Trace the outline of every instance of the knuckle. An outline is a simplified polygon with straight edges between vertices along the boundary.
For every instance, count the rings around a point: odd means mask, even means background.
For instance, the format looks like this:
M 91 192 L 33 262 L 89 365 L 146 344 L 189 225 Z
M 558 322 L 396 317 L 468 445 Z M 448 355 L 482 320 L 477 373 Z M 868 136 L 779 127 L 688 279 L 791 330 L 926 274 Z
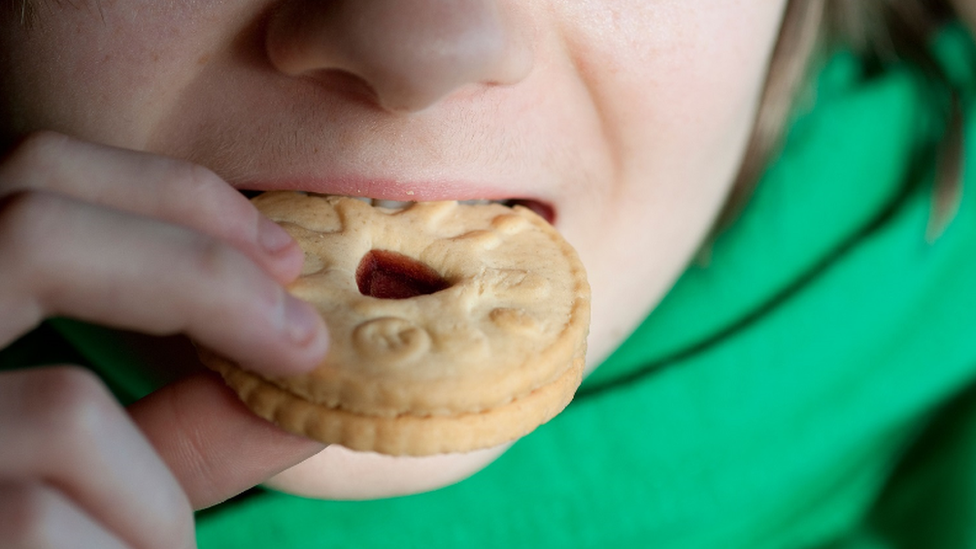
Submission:
M 19 190 L 0 198 L 0 227 L 7 229 L 12 225 L 40 230 L 46 227 L 50 230 L 50 224 L 60 219 L 65 207 L 65 201 L 52 193 L 34 190 Z
M 253 318 L 266 317 L 280 309 L 284 291 L 261 271 L 252 261 L 233 247 L 213 238 L 202 236 L 197 238 L 191 252 L 189 268 L 194 280 L 199 281 L 205 286 L 206 300 L 196 301 L 194 305 L 204 305 L 198 310 L 212 319 L 253 315 Z M 248 299 L 241 299 L 240 295 L 247 295 Z
M 76 222 L 70 200 L 52 192 L 33 190 L 19 190 L 0 198 L 0 284 L 0 309 L 32 322 L 38 322 L 46 311 L 46 294 L 52 288 L 64 285 L 64 260 L 67 240 L 64 235 L 71 233 L 71 224 Z
M 241 270 L 241 259 L 238 253 L 229 246 L 214 238 L 201 236 L 194 240 L 191 253 L 191 267 L 207 280 L 224 280 L 228 279 Z
M 49 130 L 41 130 L 30 133 L 22 139 L 17 148 L 29 153 L 33 152 L 41 154 L 41 158 L 46 158 L 48 154 L 56 153 L 62 150 L 72 140 L 67 135 L 57 132 Z
M 55 526 L 53 518 L 56 512 L 57 499 L 50 491 L 35 483 L 10 483 L 0 487 L 0 511 L 3 515 L 0 519 L 0 543 L 5 547 L 26 547 L 37 548 L 50 547 L 51 529 Z
M 204 216 L 213 221 L 232 224 L 241 219 L 251 222 L 251 217 L 256 213 L 248 201 L 212 170 L 197 164 L 177 161 L 173 178 L 169 183 L 174 189 L 170 196 L 193 197 L 187 204 L 194 215 Z
M 0 198 L 0 254 L 5 264 L 24 266 L 31 263 L 27 260 L 38 255 L 38 251 L 45 248 L 39 244 L 44 240 L 58 233 L 58 227 L 64 219 L 65 202 L 53 194 L 40 191 L 20 190 Z
M 53 158 L 58 158 L 71 141 L 66 135 L 51 131 L 38 131 L 28 135 L 10 150 L 3 162 L 3 167 L 0 173 L 5 176 L 29 173 L 42 168 Z
M 59 172 L 60 161 L 65 155 L 66 149 L 71 146 L 72 139 L 62 134 L 49 131 L 41 131 L 29 135 L 7 152 L 0 162 L 0 194 L 10 192 L 22 188 L 43 187 L 52 175 Z
M 210 203 L 227 184 L 214 172 L 200 165 L 188 162 L 176 161 L 174 165 L 172 184 L 187 196 L 192 196 L 195 202 Z
M 39 370 L 31 388 L 33 415 L 41 428 L 50 435 L 47 440 L 57 440 L 66 452 L 76 448 L 80 453 L 112 425 L 120 413 L 119 406 L 101 381 L 93 373 L 80 367 L 64 366 Z

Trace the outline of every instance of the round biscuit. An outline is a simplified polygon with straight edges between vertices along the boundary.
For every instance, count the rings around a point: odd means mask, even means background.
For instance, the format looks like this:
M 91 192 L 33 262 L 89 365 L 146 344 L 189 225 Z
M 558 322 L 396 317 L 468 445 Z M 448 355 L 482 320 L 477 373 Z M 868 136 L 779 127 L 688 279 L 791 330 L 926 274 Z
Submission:
M 356 449 L 417 455 L 477 449 L 517 438 L 553 416 L 568 403 L 580 383 L 589 317 L 589 287 L 578 255 L 550 224 L 526 208 L 495 204 L 467 205 L 454 202 L 415 203 L 402 209 L 377 208 L 356 199 L 273 191 L 256 197 L 253 202 L 263 213 L 284 227 L 298 242 L 306 256 L 302 275 L 288 290 L 316 307 L 329 327 L 332 345 L 324 361 L 308 375 L 263 379 L 209 353 L 200 354 L 207 365 L 219 371 L 252 410 L 289 430 L 329 443 L 339 443 Z M 356 280 L 362 258 L 375 251 L 401 254 L 433 269 L 447 284 L 445 289 L 404 299 L 382 299 L 362 294 Z

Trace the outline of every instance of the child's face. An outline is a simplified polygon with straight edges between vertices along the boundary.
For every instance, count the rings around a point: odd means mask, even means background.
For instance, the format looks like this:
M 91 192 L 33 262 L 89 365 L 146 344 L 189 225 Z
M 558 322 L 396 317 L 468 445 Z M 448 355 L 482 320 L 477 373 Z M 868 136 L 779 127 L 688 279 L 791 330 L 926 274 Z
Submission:
M 235 186 L 255 189 L 292 188 L 402 200 L 523 198 L 546 204 L 554 213 L 556 226 L 580 252 L 594 289 L 590 364 L 603 359 L 663 295 L 705 236 L 728 191 L 749 134 L 785 0 L 369 0 L 289 2 L 290 9 L 272 11 L 283 2 L 267 0 L 132 0 L 65 2 L 37 0 L 37 21 L 28 26 L 0 15 L 0 86 L 9 112 L 0 112 L 6 134 L 49 128 L 94 141 L 182 157 L 211 168 Z

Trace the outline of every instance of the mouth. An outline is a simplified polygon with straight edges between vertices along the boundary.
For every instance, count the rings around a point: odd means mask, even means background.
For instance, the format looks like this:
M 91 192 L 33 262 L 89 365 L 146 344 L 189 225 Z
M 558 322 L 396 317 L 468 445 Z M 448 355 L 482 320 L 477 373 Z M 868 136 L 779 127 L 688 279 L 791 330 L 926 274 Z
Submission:
M 556 213 L 554 208 L 549 204 L 538 200 L 526 198 L 511 198 L 502 200 L 484 199 L 462 200 L 457 201 L 462 204 L 499 204 L 509 207 L 521 206 L 535 213 L 547 221 L 550 225 L 554 225 L 556 220 Z M 411 201 L 388 200 L 357 196 L 352 196 L 352 198 L 366 202 L 375 207 L 393 210 L 403 209 L 415 203 Z M 250 199 L 263 193 L 265 191 L 238 189 L 242 194 Z

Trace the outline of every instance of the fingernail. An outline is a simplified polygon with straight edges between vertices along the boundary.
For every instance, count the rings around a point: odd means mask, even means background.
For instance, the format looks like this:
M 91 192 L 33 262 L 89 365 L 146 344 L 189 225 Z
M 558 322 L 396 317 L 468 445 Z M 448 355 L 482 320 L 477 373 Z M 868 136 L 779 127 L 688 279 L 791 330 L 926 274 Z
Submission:
M 271 254 L 275 254 L 291 245 L 294 241 L 290 235 L 281 227 L 269 219 L 263 217 L 259 217 L 258 236 L 259 243 L 265 251 Z
M 300 346 L 306 346 L 312 343 L 324 329 L 324 324 L 320 316 L 311 305 L 286 293 L 284 305 L 284 313 L 285 323 L 284 330 L 289 340 Z

